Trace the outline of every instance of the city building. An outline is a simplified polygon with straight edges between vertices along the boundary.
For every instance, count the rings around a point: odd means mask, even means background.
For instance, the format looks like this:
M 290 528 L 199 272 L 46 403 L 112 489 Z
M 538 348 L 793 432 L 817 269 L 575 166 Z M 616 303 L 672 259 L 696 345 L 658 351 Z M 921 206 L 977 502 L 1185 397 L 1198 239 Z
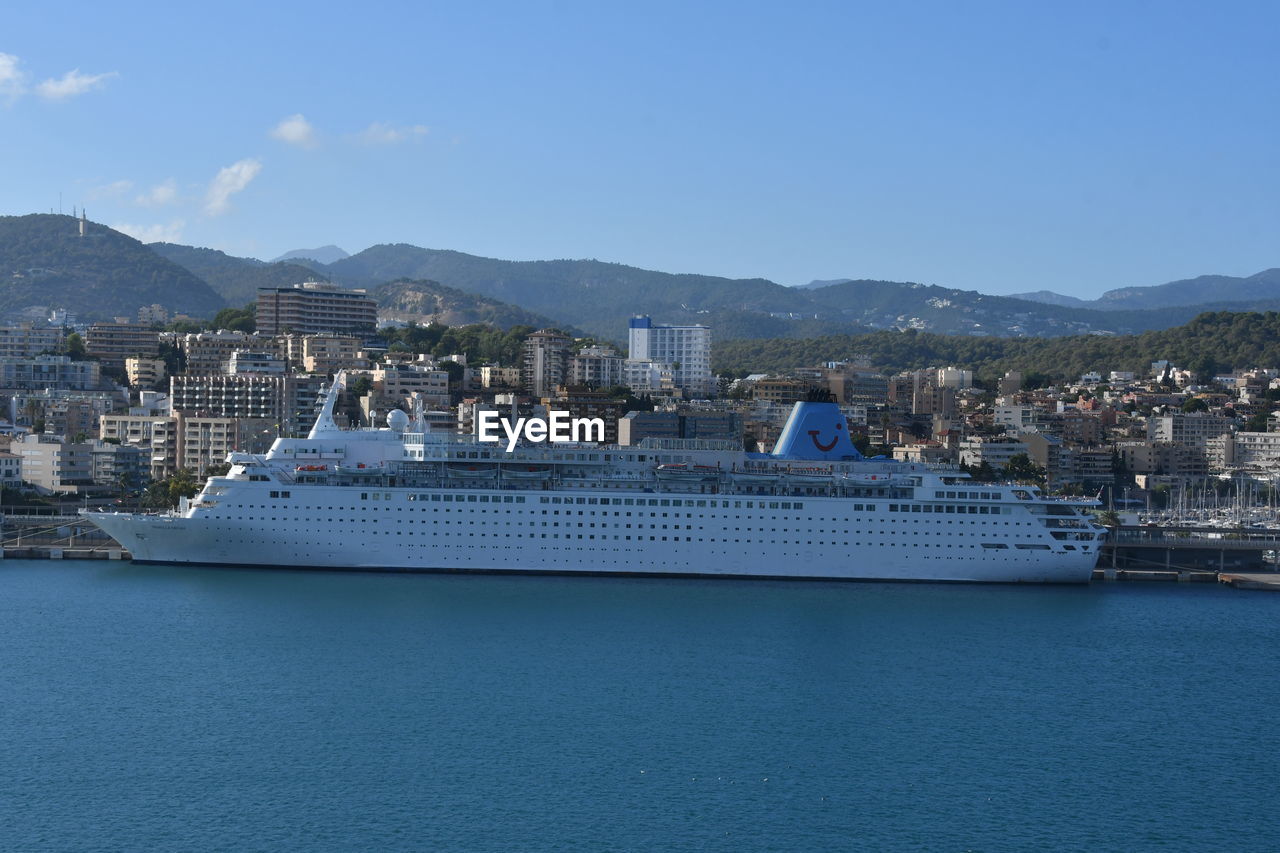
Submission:
M 630 412 L 618 421 L 618 444 L 632 447 L 647 438 L 698 439 L 726 440 L 740 443 L 743 438 L 742 418 L 736 412 Z
M 100 419 L 100 438 L 105 442 L 115 442 L 144 449 L 147 472 L 152 479 L 163 479 L 185 467 L 202 475 L 210 465 L 221 463 L 229 451 L 264 452 L 278 435 L 275 421 L 267 418 L 243 418 L 194 415 L 179 412 L 172 415 L 160 416 L 134 415 L 108 415 Z
M 374 368 L 370 374 L 374 389 L 383 397 L 395 403 L 407 400 L 417 393 L 428 407 L 447 407 L 450 402 L 449 373 L 444 370 L 435 369 L 430 363 L 409 363 L 400 364 L 383 364 Z
M 139 490 L 151 480 L 151 462 L 149 448 L 126 444 L 115 444 L 96 440 L 91 445 L 91 478 L 96 485 L 124 493 Z
M 330 283 L 312 281 L 285 287 L 259 288 L 256 320 L 259 333 L 268 335 L 325 333 L 367 335 L 375 331 L 377 323 L 377 303 L 363 290 L 347 290 Z
M 568 383 L 572 385 L 592 386 L 603 388 L 625 385 L 624 359 L 613 348 L 605 346 L 587 346 L 570 358 Z
M 1219 436 L 1231 431 L 1235 424 L 1235 419 L 1201 413 L 1182 414 L 1182 413 L 1159 416 L 1153 416 L 1147 419 L 1147 437 L 1149 441 L 1160 443 L 1178 443 L 1203 448 L 1206 440 Z
M 117 318 L 115 322 L 100 322 L 92 324 L 85 333 L 84 337 L 86 354 L 99 358 L 103 365 L 120 370 L 124 370 L 124 360 L 131 356 L 158 356 L 160 333 L 147 325 L 131 323 L 125 318 Z
M 680 326 L 654 324 L 649 316 L 635 316 L 629 322 L 629 337 L 628 360 L 649 361 L 670 366 L 675 386 L 695 396 L 705 396 L 715 393 L 715 381 L 711 369 L 711 328 L 702 325 Z
M 0 487 L 12 489 L 20 489 L 23 485 L 21 470 L 21 455 L 7 451 L 0 451 Z
M 43 494 L 60 493 L 79 493 L 95 491 L 92 475 L 92 444 L 85 442 L 69 442 L 58 436 L 43 434 L 29 434 L 11 443 L 11 451 L 21 458 L 21 475 L 25 483 Z
M 280 434 L 288 436 L 307 432 L 314 418 L 316 401 L 325 382 L 325 377 L 311 376 L 237 374 L 239 375 L 200 376 L 178 375 L 170 378 L 170 400 L 173 413 L 198 416 L 265 420 L 276 426 Z
M 227 373 L 231 375 L 253 374 L 282 375 L 286 373 L 286 360 L 273 352 L 258 352 L 237 349 L 233 351 L 227 365 Z
M 316 334 L 312 335 L 291 335 L 278 336 L 279 347 L 294 369 L 300 367 L 308 373 L 331 375 L 341 370 L 361 370 L 368 369 L 370 362 L 364 351 L 361 338 L 349 335 Z
M 69 356 L 43 355 L 33 357 L 0 357 L 0 388 L 11 390 L 35 390 L 51 388 L 74 390 L 97 390 L 102 388 L 101 365 L 93 361 L 72 361 Z
M 526 390 L 535 397 L 545 397 L 554 393 L 557 386 L 564 384 L 567 374 L 570 339 L 557 331 L 543 329 L 530 334 L 523 343 L 521 374 L 521 381 Z
M 153 389 L 165 379 L 167 374 L 165 362 L 161 359 L 135 356 L 125 358 L 125 370 L 129 385 L 137 388 Z
M 237 331 L 220 330 L 209 332 L 191 333 L 180 336 L 177 342 L 184 355 L 186 362 L 185 372 L 194 375 L 209 375 L 225 373 L 233 353 L 238 350 L 261 352 L 274 350 L 275 346 L 271 338 Z
M 31 324 L 22 324 L 18 326 L 0 328 L 0 358 L 27 358 L 56 353 L 62 346 L 65 336 L 62 328 L 35 326 Z

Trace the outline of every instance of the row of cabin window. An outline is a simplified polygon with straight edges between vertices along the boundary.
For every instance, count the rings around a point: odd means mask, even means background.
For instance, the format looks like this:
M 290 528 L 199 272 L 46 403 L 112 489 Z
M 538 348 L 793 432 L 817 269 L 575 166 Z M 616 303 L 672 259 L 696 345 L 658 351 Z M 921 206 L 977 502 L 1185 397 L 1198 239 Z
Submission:
M 1011 507 L 976 505 L 889 504 L 888 508 L 890 512 L 901 512 L 963 514 L 1012 514 Z

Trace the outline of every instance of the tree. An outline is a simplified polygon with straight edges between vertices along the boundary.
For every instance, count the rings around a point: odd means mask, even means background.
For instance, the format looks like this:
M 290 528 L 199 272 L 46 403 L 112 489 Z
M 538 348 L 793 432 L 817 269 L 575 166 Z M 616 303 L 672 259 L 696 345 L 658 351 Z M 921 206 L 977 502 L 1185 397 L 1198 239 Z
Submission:
M 1027 453 L 1019 453 L 1010 458 L 1009 462 L 1004 468 L 1004 477 L 1021 482 L 1032 482 L 1041 484 L 1045 482 L 1045 469 L 1032 461 Z
M 226 308 L 221 310 L 214 316 L 213 323 L 214 328 L 252 333 L 256 330 L 256 304 L 251 304 L 242 309 Z
M 1268 429 L 1269 412 L 1264 410 L 1258 412 L 1251 417 L 1246 424 L 1244 431 L 1249 432 L 1266 432 Z
M 1207 412 L 1210 409 L 1208 404 L 1202 397 L 1193 397 L 1186 400 L 1181 407 L 1183 413 Z
M 152 482 L 144 492 L 142 500 L 145 507 L 160 509 L 177 507 L 181 499 L 194 497 L 201 489 L 193 471 L 184 468 L 177 471 L 168 478 Z
M 81 335 L 77 332 L 72 332 L 66 337 L 64 345 L 66 353 L 73 361 L 84 360 L 86 356 L 85 344 Z

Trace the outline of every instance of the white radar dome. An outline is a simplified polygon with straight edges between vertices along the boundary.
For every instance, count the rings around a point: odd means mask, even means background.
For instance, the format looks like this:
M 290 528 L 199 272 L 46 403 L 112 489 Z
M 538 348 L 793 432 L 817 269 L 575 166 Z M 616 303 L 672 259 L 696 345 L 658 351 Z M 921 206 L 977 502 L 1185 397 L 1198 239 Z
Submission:
M 395 409 L 388 413 L 386 420 L 390 429 L 396 432 L 403 432 L 408 427 L 410 420 L 408 415 L 403 410 Z

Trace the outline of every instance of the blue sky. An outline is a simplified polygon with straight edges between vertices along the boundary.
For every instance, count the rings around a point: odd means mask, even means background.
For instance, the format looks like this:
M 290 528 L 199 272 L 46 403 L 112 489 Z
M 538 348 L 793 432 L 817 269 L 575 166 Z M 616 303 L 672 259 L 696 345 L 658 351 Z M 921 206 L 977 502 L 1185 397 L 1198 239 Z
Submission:
M 1089 298 L 1113 287 L 1154 284 L 1203 273 L 1245 275 L 1280 264 L 1280 3 L 1074 3 L 527 3 L 218 4 L 188 11 L 179 4 L 13 4 L 0 27 L 0 215 L 86 206 L 90 218 L 136 234 L 269 259 L 291 248 L 336 243 L 352 253 L 378 242 L 402 242 L 510 259 L 595 258 L 662 270 L 772 279 L 789 285 L 835 276 L 911 280 L 1000 294 L 1045 288 Z

